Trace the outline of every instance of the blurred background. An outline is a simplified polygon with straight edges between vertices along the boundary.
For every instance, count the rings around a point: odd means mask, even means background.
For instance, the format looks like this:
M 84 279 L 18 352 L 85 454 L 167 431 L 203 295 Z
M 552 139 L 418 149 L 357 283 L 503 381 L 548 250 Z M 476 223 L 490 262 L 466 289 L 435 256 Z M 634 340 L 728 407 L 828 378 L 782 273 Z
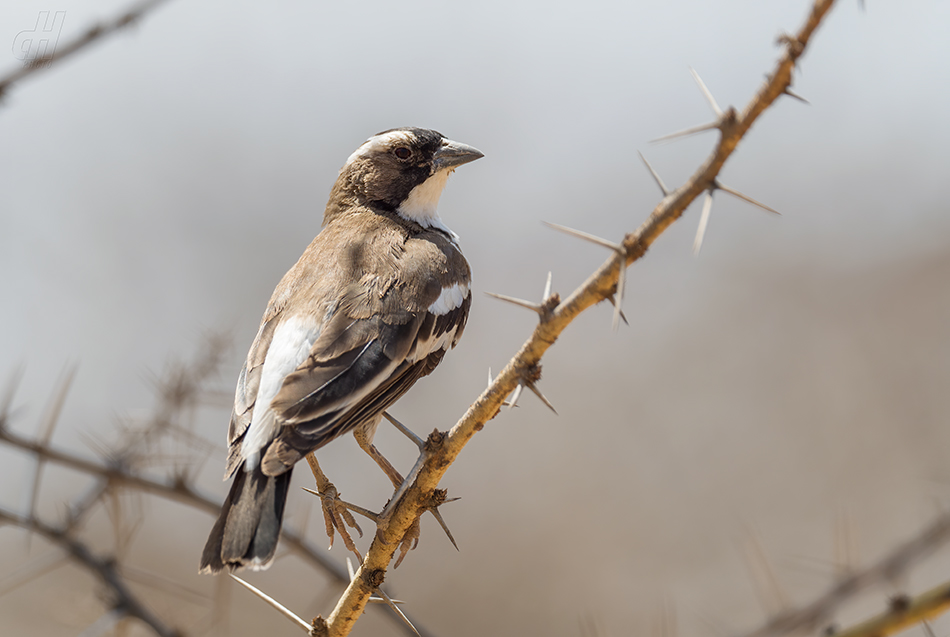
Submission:
M 922 528 L 950 499 L 950 221 L 945 174 L 950 163 L 950 3 L 918 0 L 898 3 L 842 1 L 816 34 L 793 86 L 811 105 L 784 98 L 757 123 L 723 171 L 722 182 L 780 210 L 780 218 L 718 193 L 701 256 L 690 253 L 700 207 L 696 205 L 628 272 L 625 311 L 631 325 L 611 332 L 609 305 L 594 307 L 573 324 L 545 358 L 542 389 L 559 410 L 556 417 L 528 393 L 473 440 L 442 483 L 460 501 L 442 508 L 462 551 L 456 552 L 429 515 L 423 521 L 421 545 L 386 581 L 390 591 L 435 635 L 621 635 L 651 631 L 664 607 L 675 607 L 681 634 L 733 634 L 754 627 L 782 604 L 810 601 L 830 585 L 837 568 L 867 565 Z M 556 291 L 567 294 L 607 257 L 602 249 L 543 228 L 544 219 L 617 240 L 644 220 L 661 196 L 635 153 L 642 150 L 670 187 L 683 183 L 713 147 L 713 132 L 659 146 L 647 140 L 712 119 L 687 67 L 694 66 L 721 105 L 745 106 L 778 55 L 776 36 L 800 28 L 808 3 L 738 0 L 649 3 L 241 2 L 175 0 L 94 47 L 14 86 L 0 105 L 0 380 L 26 369 L 14 402 L 16 431 L 32 434 L 63 368 L 79 364 L 54 444 L 93 459 L 95 444 L 115 440 L 118 422 L 148 413 L 155 403 L 151 381 L 173 358 L 189 358 L 213 329 L 233 338 L 216 385 L 229 395 L 272 289 L 318 231 L 326 198 L 343 160 L 370 135 L 397 126 L 427 126 L 484 151 L 485 158 L 456 172 L 441 199 L 441 216 L 459 235 L 474 272 L 475 300 L 464 340 L 439 368 L 391 411 L 419 433 L 449 428 L 530 333 L 537 317 L 483 295 L 485 291 L 538 299 L 550 269 Z M 93 578 L 70 567 L 0 596 L 0 634 L 78 634 L 103 613 Z M 212 517 L 168 502 L 142 498 L 143 525 L 129 560 L 200 595 L 212 595 L 213 581 L 195 573 Z M 66 10 L 61 43 L 126 7 L 119 1 L 72 0 L 61 5 L 27 0 L 0 5 L 0 73 L 20 67 L 11 47 L 19 32 L 34 28 L 38 12 Z M 305 617 L 329 613 L 339 588 L 288 557 L 248 579 Z M 319 453 L 325 469 L 347 500 L 378 509 L 389 495 L 386 479 L 347 436 Z M 837 620 L 844 624 L 883 609 L 887 594 L 921 591 L 947 579 L 947 551 L 848 608 Z M 297 629 L 243 589 L 233 589 L 226 635 L 297 634 Z M 192 420 L 196 432 L 216 443 L 198 486 L 220 498 L 228 402 L 219 400 Z M 33 463 L 21 454 L 0 447 L 0 507 L 24 511 Z M 142 589 L 157 613 L 190 634 L 209 616 L 208 605 Z M 54 550 L 16 529 L 1 528 L 0 577 Z M 44 477 L 41 512 L 54 522 L 84 478 L 58 469 Z M 287 508 L 290 525 L 312 516 L 309 536 L 323 546 L 322 525 L 306 494 L 295 491 Z M 410 469 L 415 449 L 383 426 L 376 443 L 401 469 Z M 358 635 L 402 634 L 380 609 L 371 608 L 355 628 Z M 782 594 L 749 573 L 763 570 L 757 547 L 769 557 Z M 339 542 L 328 555 L 341 564 L 346 554 Z M 946 617 L 933 624 L 938 636 L 950 632 Z M 111 539 L 104 530 L 96 547 L 108 553 Z M 312 486 L 301 466 L 294 484 Z

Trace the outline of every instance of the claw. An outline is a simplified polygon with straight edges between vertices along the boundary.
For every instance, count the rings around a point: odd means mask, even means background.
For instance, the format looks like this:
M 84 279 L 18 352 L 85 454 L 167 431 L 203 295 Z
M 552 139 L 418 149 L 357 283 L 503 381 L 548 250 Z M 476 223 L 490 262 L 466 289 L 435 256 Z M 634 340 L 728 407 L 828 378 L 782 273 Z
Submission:
M 305 490 L 320 497 L 327 535 L 331 541 L 328 548 L 332 548 L 335 536 L 335 531 L 339 533 L 347 550 L 360 555 L 347 529 L 347 525 L 356 530 L 361 538 L 364 534 L 350 512 L 350 508 L 362 514 L 369 513 L 369 517 L 375 515 L 351 504 L 346 503 L 339 498 L 339 494 L 335 487 L 326 477 L 323 473 L 313 453 L 308 453 L 307 459 L 317 484 L 318 492 L 305 488 Z

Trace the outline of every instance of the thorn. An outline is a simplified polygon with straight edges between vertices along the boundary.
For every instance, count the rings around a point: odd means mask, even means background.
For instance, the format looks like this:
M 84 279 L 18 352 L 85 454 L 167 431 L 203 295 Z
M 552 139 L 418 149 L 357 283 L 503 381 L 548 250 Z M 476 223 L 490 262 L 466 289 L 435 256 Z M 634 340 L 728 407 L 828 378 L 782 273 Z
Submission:
M 613 251 L 621 257 L 621 261 L 619 265 L 616 299 L 610 302 L 614 305 L 613 330 L 617 329 L 622 313 L 623 290 L 625 285 L 626 263 L 627 253 L 626 249 L 623 245 L 615 243 L 588 233 L 545 221 L 543 223 L 551 228 L 596 244 L 607 248 Z M 623 317 L 624 322 L 627 322 L 625 317 Z
M 715 180 L 713 187 L 728 193 L 749 203 L 764 210 L 768 211 L 777 215 L 782 215 L 778 211 L 732 188 L 726 186 Z
M 782 92 L 786 95 L 802 102 L 805 104 L 810 105 L 809 100 L 794 92 L 789 88 L 787 88 Z
M 311 630 L 311 625 L 305 621 L 281 604 L 252 585 L 233 574 L 229 573 L 230 577 L 238 582 L 253 593 L 269 604 L 278 611 L 309 634 Z
M 417 478 L 423 467 L 428 454 L 424 452 L 419 455 L 416 462 L 410 472 L 396 490 L 382 511 L 377 517 L 376 521 L 378 530 L 384 530 L 388 527 L 389 521 L 396 506 L 401 498 Z
M 607 240 L 585 232 L 542 220 L 543 224 L 553 229 L 564 233 L 596 244 L 616 252 L 626 255 L 626 251 L 622 245 Z
M 382 415 L 400 431 L 416 444 L 416 445 L 421 451 L 425 445 L 425 441 L 420 438 L 412 431 L 407 427 L 388 413 L 384 411 Z
M 550 402 L 541 392 L 534 383 L 529 383 L 527 386 L 555 415 L 558 415 L 557 411 Z
M 0 581 L 0 597 L 17 588 L 22 586 L 67 564 L 67 558 L 54 551 L 27 563 L 18 569 L 5 575 Z
M 457 551 L 461 551 L 460 550 L 452 534 L 444 520 L 438 508 L 429 509 L 440 525 L 450 541 Z
M 418 631 L 406 616 L 391 598 L 381 589 L 377 587 L 377 591 L 384 600 L 396 613 L 409 627 L 415 634 L 421 637 L 420 633 Z
M 629 326 L 629 323 L 622 310 L 619 310 L 619 317 L 625 324 Z M 613 295 L 608 296 L 606 300 L 614 307 L 616 308 L 617 306 Z
M 756 591 L 766 611 L 771 614 L 776 614 L 786 610 L 790 607 L 790 603 L 778 579 L 756 534 L 752 529 L 748 529 L 748 543 L 746 547 L 746 553 L 747 563 L 754 581 L 760 589 Z
M 669 195 L 669 191 L 668 189 L 658 174 L 647 160 L 643 154 L 638 151 L 638 154 L 643 162 L 649 170 L 655 181 L 661 190 L 662 194 L 665 196 Z
M 622 314 L 623 297 L 625 288 L 626 268 L 626 260 L 623 256 L 619 265 L 616 298 L 613 303 L 614 309 L 612 323 L 612 330 L 617 331 Z M 623 317 L 624 322 L 627 323 L 626 318 Z
M 349 579 L 351 581 L 355 580 L 356 575 L 351 558 L 347 555 L 346 560 L 346 566 Z M 385 603 L 385 600 L 381 597 L 375 596 L 371 596 L 368 600 L 369 603 Z M 391 600 L 396 604 L 400 604 L 405 602 L 399 600 Z
M 315 495 L 323 499 L 331 499 L 336 502 L 340 502 L 345 507 L 349 510 L 364 516 L 374 522 L 378 521 L 379 515 L 364 508 L 327 495 L 306 487 L 301 487 L 301 489 L 313 495 Z
M 692 67 L 688 67 L 694 79 L 700 88 L 703 94 L 709 103 L 717 117 L 722 116 L 722 111 L 714 98 L 696 71 Z
M 542 303 L 547 300 L 551 296 L 552 286 L 553 273 L 549 270 L 544 290 L 542 299 Z
M 5 422 L 9 416 L 15 393 L 25 373 L 25 367 L 21 362 L 11 374 L 7 389 L 0 401 L 0 429 L 4 426 Z
M 693 246 L 693 250 L 694 256 L 698 256 L 702 246 L 711 211 L 713 199 L 712 190 L 707 190 L 706 195 L 704 199 L 702 211 Z
M 485 292 L 486 295 L 526 308 L 541 314 L 542 312 L 542 306 L 539 304 L 500 294 L 489 292 Z
M 40 425 L 41 434 L 37 442 L 42 447 L 46 447 L 53 434 L 55 427 L 59 420 L 65 400 L 76 374 L 77 366 L 73 365 L 63 372 L 53 397 Z M 42 457 L 38 457 L 33 477 L 29 508 L 29 518 L 35 517 L 36 507 L 40 489 L 45 462 Z
M 689 136 L 710 130 L 719 129 L 721 122 L 717 121 L 682 130 L 666 135 L 650 140 L 650 143 L 657 143 L 665 141 L 671 141 L 678 138 Z
M 515 407 L 524 387 L 520 382 L 519 384 L 513 392 L 509 401 L 509 410 Z

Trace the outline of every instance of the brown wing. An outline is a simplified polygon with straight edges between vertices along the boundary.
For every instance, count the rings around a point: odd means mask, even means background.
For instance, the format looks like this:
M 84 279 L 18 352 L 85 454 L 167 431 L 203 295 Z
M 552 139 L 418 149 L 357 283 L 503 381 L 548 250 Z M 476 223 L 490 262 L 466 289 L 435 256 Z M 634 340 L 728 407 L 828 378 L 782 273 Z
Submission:
M 278 288 L 238 383 L 230 433 L 229 473 L 255 450 L 241 450 L 245 437 L 264 443 L 262 468 L 267 475 L 280 475 L 303 455 L 376 416 L 406 392 L 418 378 L 431 372 L 447 350 L 457 342 L 466 321 L 470 302 L 468 265 L 451 239 L 435 231 L 410 236 L 400 224 L 366 234 L 345 224 L 360 222 L 347 217 L 327 226 L 292 270 Z M 280 327 L 293 321 L 310 326 L 315 336 L 304 358 L 294 360 L 275 393 L 266 394 L 268 405 L 258 404 L 265 359 L 269 356 L 287 356 L 287 334 L 293 337 L 293 330 Z M 369 237 L 364 241 L 349 244 L 334 233 Z M 271 370 L 262 385 L 272 387 Z M 276 427 L 269 435 L 265 417 Z M 276 436 L 266 443 L 260 435 Z M 327 252 L 330 246 L 339 246 L 334 253 Z

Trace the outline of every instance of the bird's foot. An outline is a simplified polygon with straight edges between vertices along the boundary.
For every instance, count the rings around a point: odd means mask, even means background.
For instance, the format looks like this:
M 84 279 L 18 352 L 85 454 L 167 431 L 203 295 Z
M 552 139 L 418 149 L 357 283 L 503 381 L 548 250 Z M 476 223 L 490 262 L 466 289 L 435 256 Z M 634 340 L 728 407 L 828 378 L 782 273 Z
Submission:
M 347 526 L 356 530 L 360 537 L 364 536 L 363 532 L 353 516 L 351 510 L 360 513 L 375 521 L 378 517 L 371 512 L 341 500 L 340 495 L 336 488 L 327 478 L 320 468 L 313 453 L 306 455 L 317 485 L 317 490 L 305 489 L 307 491 L 320 497 L 326 528 L 326 533 L 330 540 L 331 548 L 337 531 L 347 549 L 362 558 L 354 543 Z

